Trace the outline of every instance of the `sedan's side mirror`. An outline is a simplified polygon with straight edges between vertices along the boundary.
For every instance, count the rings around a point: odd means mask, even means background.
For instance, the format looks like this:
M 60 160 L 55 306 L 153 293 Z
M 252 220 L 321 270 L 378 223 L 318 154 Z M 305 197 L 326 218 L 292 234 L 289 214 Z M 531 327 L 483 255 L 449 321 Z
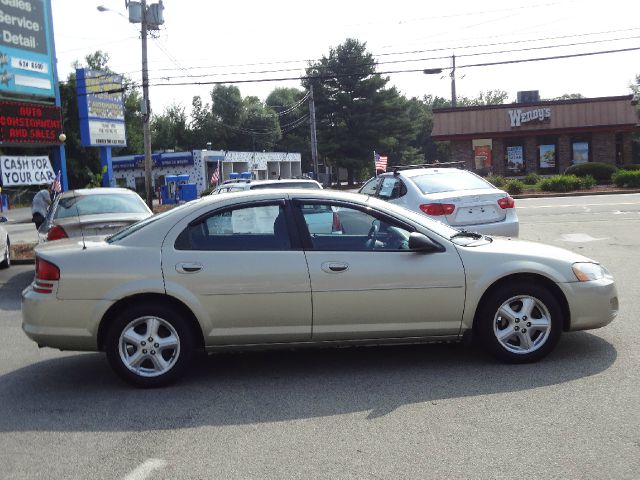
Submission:
M 436 243 L 428 237 L 421 233 L 417 232 L 411 232 L 409 239 L 409 249 L 417 252 L 428 253 L 433 252 L 442 251 L 442 247 Z

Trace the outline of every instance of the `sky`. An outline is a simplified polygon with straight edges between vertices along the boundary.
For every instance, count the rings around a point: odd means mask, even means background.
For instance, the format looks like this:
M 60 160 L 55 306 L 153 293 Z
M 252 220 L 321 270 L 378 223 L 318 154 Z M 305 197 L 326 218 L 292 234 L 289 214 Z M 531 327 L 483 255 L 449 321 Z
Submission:
M 300 2 L 291 0 L 261 1 L 164 0 L 164 24 L 148 45 L 151 110 L 157 115 L 172 104 L 182 105 L 189 114 L 193 96 L 199 95 L 208 103 L 213 85 L 197 85 L 196 82 L 251 80 L 302 76 L 308 61 L 319 59 L 348 38 L 359 39 L 378 60 L 378 72 L 417 71 L 389 73 L 389 84 L 408 97 L 430 95 L 451 98 L 450 69 L 441 74 L 424 75 L 423 68 L 450 68 L 452 55 L 456 56 L 456 88 L 458 97 L 477 97 L 482 90 L 505 90 L 509 101 L 515 101 L 518 90 L 539 90 L 541 98 L 551 98 L 576 92 L 590 98 L 631 94 L 629 86 L 640 73 L 640 50 L 561 59 L 474 67 L 470 65 L 636 48 L 640 48 L 640 1 L 636 0 L 503 0 L 430 2 L 425 0 Z M 59 77 L 64 80 L 73 69 L 73 63 L 98 50 L 108 52 L 110 69 L 141 83 L 141 54 L 140 25 L 128 23 L 125 0 L 51 0 Z M 243 96 L 254 95 L 264 100 L 275 87 L 300 87 L 300 80 L 237 83 Z M 98 5 L 106 6 L 110 11 L 98 12 Z

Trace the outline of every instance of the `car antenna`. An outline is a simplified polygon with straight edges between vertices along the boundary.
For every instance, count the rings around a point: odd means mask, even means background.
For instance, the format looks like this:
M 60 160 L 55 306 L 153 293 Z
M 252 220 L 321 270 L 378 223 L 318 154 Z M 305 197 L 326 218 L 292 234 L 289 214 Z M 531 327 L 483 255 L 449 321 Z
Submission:
M 77 198 L 75 192 L 73 192 L 74 204 L 75 209 L 77 218 L 78 218 L 78 222 L 81 234 L 83 247 L 83 250 L 86 250 L 86 244 L 82 225 L 76 199 Z

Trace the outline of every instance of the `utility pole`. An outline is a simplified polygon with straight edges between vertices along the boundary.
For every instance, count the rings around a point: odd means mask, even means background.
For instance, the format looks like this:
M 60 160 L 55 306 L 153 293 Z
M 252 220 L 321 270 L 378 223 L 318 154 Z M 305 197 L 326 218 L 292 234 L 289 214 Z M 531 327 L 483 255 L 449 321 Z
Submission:
M 153 209 L 152 174 L 151 140 L 150 133 L 150 110 L 147 53 L 147 32 L 148 26 L 147 9 L 146 0 L 141 0 L 141 7 L 142 13 L 141 18 L 142 64 L 143 107 L 142 105 L 143 127 L 144 159 L 145 180 L 146 202 L 150 209 Z
M 457 105 L 456 91 L 455 80 L 455 54 L 452 54 L 452 67 L 450 75 L 451 77 L 451 104 L 454 109 Z
M 310 119 L 311 141 L 311 151 L 313 168 L 315 180 L 318 180 L 319 174 L 318 160 L 317 155 L 317 143 L 316 128 L 315 109 L 313 89 L 313 85 L 310 83 L 310 96 L 309 101 Z

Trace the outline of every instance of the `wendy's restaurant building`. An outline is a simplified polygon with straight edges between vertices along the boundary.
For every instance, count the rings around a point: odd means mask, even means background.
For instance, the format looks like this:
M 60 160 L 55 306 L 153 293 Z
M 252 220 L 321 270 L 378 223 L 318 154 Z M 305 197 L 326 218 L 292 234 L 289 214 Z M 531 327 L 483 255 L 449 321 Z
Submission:
M 565 100 L 540 101 L 537 91 L 518 93 L 518 102 L 511 104 L 439 109 L 434 109 L 434 123 L 432 134 L 433 140 L 450 142 L 451 160 L 464 161 L 468 169 L 483 174 L 492 174 L 504 176 L 519 176 L 534 172 L 542 175 L 563 173 L 569 166 L 589 162 L 600 162 L 621 166 L 632 162 L 632 134 L 640 130 L 640 121 L 633 96 L 622 96 Z

